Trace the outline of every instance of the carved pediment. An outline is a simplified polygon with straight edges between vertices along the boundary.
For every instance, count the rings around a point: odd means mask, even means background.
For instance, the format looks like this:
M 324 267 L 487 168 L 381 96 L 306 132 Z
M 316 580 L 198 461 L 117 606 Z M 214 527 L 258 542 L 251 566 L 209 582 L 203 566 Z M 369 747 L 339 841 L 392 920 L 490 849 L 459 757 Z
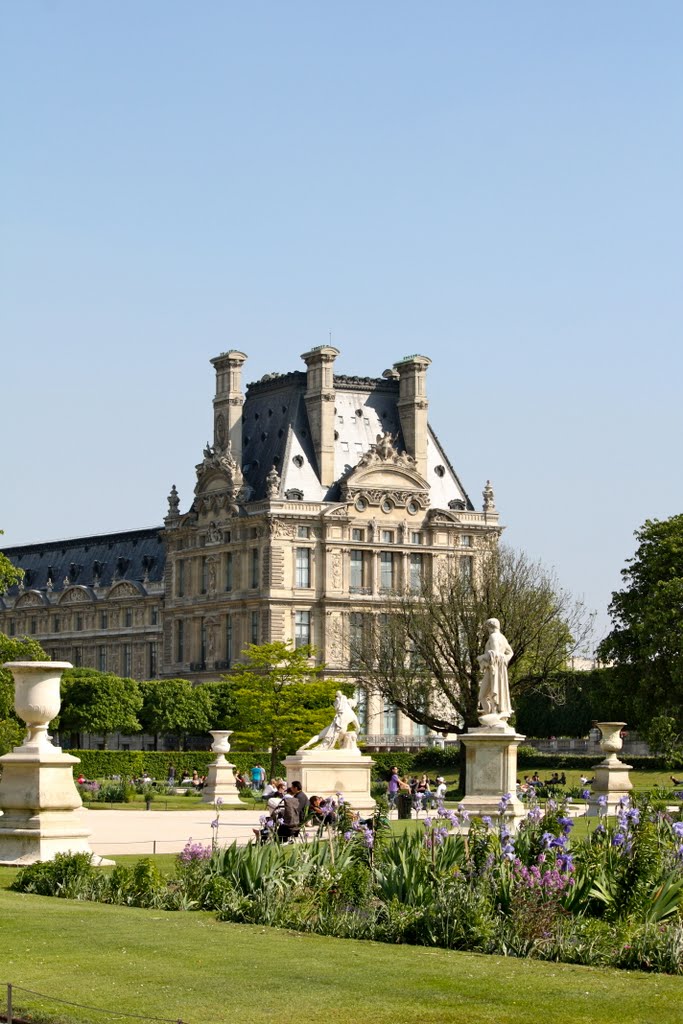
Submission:
M 431 509 L 428 515 L 428 519 L 429 525 L 458 526 L 462 525 L 461 519 L 453 512 L 442 509 Z
M 15 607 L 43 607 L 49 603 L 45 596 L 38 591 L 32 590 L 26 592 L 17 599 L 15 603 Z
M 121 599 L 133 597 L 138 597 L 146 592 L 140 585 L 130 581 L 123 581 L 112 586 L 107 596 L 110 599 Z
M 68 604 L 90 603 L 93 599 L 92 595 L 84 586 L 74 586 L 64 591 L 59 601 L 60 605 Z
M 429 485 L 417 470 L 415 461 L 408 453 L 398 452 L 394 446 L 392 437 L 389 433 L 377 436 L 377 442 L 360 460 L 341 485 L 342 495 L 346 501 L 353 501 L 361 496 L 367 503 L 380 505 L 387 496 L 393 504 L 402 505 L 411 499 L 416 500 L 422 509 L 429 506 Z

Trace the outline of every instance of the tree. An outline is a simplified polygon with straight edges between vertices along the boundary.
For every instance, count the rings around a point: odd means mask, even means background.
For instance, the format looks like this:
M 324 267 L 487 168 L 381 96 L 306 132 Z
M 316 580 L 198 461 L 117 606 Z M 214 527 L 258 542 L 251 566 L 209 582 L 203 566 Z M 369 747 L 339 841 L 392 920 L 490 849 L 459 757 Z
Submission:
M 511 696 L 552 687 L 553 674 L 565 664 L 570 654 L 587 640 L 592 622 L 583 605 L 560 588 L 554 575 L 522 553 L 491 543 L 482 553 L 472 577 L 461 572 L 459 563 L 449 563 L 431 579 L 425 578 L 419 591 L 398 595 L 380 615 L 369 616 L 351 640 L 350 658 L 359 682 L 380 693 L 413 720 L 438 731 L 462 732 L 478 723 L 477 711 L 480 670 L 477 656 L 482 652 L 486 638 L 485 620 L 496 617 L 515 654 L 509 665 Z
M 637 725 L 646 729 L 654 717 L 664 715 L 675 719 L 679 731 L 683 726 L 683 514 L 662 521 L 649 519 L 635 534 L 638 544 L 636 552 L 620 573 L 625 583 L 624 589 L 613 593 L 609 609 L 613 629 L 598 647 L 600 659 L 615 663 L 621 680 L 622 690 L 631 697 Z
M 134 680 L 86 668 L 67 669 L 62 678 L 62 706 L 60 716 L 60 731 L 97 733 L 103 736 L 105 749 L 108 735 L 114 732 L 129 734 L 141 731 L 138 715 L 142 708 L 143 700 L 138 683 Z
M 237 708 L 232 684 L 226 679 L 205 683 L 203 689 L 209 694 L 211 701 L 211 720 L 213 728 L 220 729 L 231 729 Z
M 0 754 L 8 753 L 15 746 L 21 743 L 26 728 L 19 722 L 14 710 L 14 680 L 11 672 L 0 667 Z M 10 637 L 0 633 L 0 666 L 6 662 L 17 661 L 49 661 L 48 656 L 37 641 L 29 637 Z
M 178 678 L 148 681 L 140 684 L 143 699 L 143 703 L 139 718 L 144 731 L 155 735 L 155 749 L 157 748 L 159 734 L 175 734 L 178 738 L 181 750 L 186 748 L 187 735 L 191 733 L 205 733 L 210 729 L 213 721 L 213 705 L 210 692 L 206 686 L 194 686 L 188 679 Z
M 4 593 L 11 586 L 21 581 L 24 575 L 24 571 L 14 565 L 5 555 L 0 552 L 0 594 Z M 4 531 L 0 530 L 0 536 Z
M 238 742 L 249 749 L 270 749 L 270 774 L 274 774 L 278 763 L 283 755 L 294 752 L 297 748 L 332 720 L 335 691 L 341 689 L 348 694 L 350 688 L 335 681 L 321 681 L 322 667 L 311 667 L 309 662 L 314 650 L 308 645 L 292 649 L 289 643 L 277 642 L 259 645 L 248 645 L 243 653 L 246 663 L 235 666 L 226 679 L 231 685 L 236 708 L 232 725 Z

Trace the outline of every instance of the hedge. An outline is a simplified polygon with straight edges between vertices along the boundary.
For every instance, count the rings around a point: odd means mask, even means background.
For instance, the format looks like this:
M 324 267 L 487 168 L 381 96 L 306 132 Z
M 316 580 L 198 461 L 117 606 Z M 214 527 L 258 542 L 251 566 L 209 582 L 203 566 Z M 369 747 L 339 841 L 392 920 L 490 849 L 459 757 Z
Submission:
M 82 773 L 89 779 L 105 779 L 114 776 L 125 778 L 140 777 L 146 770 L 152 778 L 164 782 L 168 777 L 168 769 L 172 764 L 175 768 L 176 781 L 181 779 L 184 770 L 191 774 L 195 767 L 200 775 L 205 775 L 210 764 L 215 761 L 216 755 L 210 751 L 135 751 L 79 750 L 73 749 L 68 752 L 80 759 L 80 765 L 73 766 L 76 775 Z M 229 751 L 229 760 L 235 764 L 238 771 L 247 772 L 256 764 L 260 764 L 268 771 L 269 755 L 252 752 Z M 277 772 L 284 777 L 285 771 L 284 765 L 280 764 Z

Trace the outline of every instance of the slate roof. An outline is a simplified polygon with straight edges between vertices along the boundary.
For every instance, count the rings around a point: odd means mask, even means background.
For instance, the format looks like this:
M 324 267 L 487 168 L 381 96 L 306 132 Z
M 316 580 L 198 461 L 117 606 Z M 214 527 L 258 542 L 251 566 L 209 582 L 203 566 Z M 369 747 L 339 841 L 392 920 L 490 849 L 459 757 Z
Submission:
M 163 578 L 165 559 L 165 549 L 160 537 L 162 526 L 155 528 L 66 540 L 61 540 L 7 548 L 2 551 L 13 564 L 26 570 L 24 585 L 26 589 L 46 590 L 48 578 L 52 579 L 54 593 L 63 590 L 65 576 L 73 584 L 93 586 L 99 568 L 99 585 L 109 587 L 115 579 L 141 582 L 146 575 L 150 582 L 159 583 Z M 9 589 L 9 594 L 15 596 L 19 593 L 18 586 Z
M 378 434 L 391 433 L 398 451 L 406 451 L 398 410 L 399 384 L 397 379 L 334 375 L 335 400 L 335 482 L 329 490 L 321 486 L 304 397 L 307 377 L 303 370 L 284 374 L 269 374 L 257 382 L 247 385 L 243 416 L 243 443 L 242 466 L 245 479 L 252 489 L 251 500 L 262 500 L 266 494 L 266 477 L 274 464 L 281 477 L 281 496 L 289 491 L 300 492 L 306 501 L 335 501 L 340 499 L 341 481 L 358 463 L 362 454 L 376 442 Z M 447 508 L 450 500 L 462 499 L 470 509 L 471 503 L 436 436 L 430 428 L 428 440 L 428 473 L 433 507 Z

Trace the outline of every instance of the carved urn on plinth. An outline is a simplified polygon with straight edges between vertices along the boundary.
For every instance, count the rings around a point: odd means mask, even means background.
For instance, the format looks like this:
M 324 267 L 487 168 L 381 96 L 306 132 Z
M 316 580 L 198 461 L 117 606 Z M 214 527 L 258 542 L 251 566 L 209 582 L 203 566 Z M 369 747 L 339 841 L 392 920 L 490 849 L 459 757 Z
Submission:
M 625 726 L 626 722 L 599 722 L 595 724 L 601 733 L 600 746 L 606 756 L 598 765 L 593 766 L 594 776 L 588 814 L 592 816 L 606 813 L 611 814 L 615 813 L 621 799 L 629 795 L 633 787 L 628 773 L 632 766 L 619 761 L 617 754 L 622 748 L 623 744 L 621 733 Z
M 206 803 L 214 803 L 219 796 L 224 806 L 241 806 L 234 773 L 235 765 L 229 762 L 226 757 L 230 750 L 230 744 L 229 739 L 232 734 L 233 730 L 213 730 L 209 732 L 213 736 L 212 751 L 217 754 L 217 758 L 209 767 L 206 780 L 202 792 L 202 801 Z
M 84 827 L 79 813 L 82 803 L 73 778 L 73 766 L 79 763 L 79 759 L 65 753 L 52 743 L 47 731 L 49 723 L 58 715 L 60 708 L 60 682 L 62 671 L 73 666 L 65 662 L 13 662 L 3 666 L 12 672 L 15 684 L 15 708 L 18 715 L 27 725 L 28 733 L 23 743 L 1 758 L 2 776 L 0 783 L 0 864 L 23 864 L 52 859 L 58 853 L 91 852 L 88 842 L 89 831 Z

